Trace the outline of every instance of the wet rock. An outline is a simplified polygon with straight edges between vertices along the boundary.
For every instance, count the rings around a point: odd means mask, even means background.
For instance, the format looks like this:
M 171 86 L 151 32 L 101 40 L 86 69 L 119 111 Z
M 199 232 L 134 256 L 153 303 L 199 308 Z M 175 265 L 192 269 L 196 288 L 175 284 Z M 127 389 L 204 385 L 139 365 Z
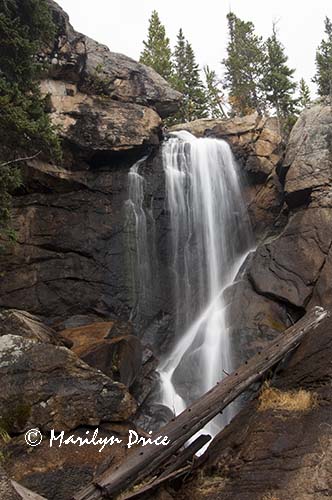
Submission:
M 37 427 L 44 431 L 53 429 L 58 430 L 69 430 L 85 424 L 96 425 L 103 421 L 127 420 L 135 411 L 135 404 L 124 385 L 113 381 L 105 375 L 90 367 L 82 361 L 72 352 L 64 347 L 60 347 L 49 344 L 43 344 L 14 335 L 5 335 L 0 338 L 0 372 L 3 389 L 0 398 L 0 413 L 3 426 L 10 432 L 22 432 L 27 429 Z

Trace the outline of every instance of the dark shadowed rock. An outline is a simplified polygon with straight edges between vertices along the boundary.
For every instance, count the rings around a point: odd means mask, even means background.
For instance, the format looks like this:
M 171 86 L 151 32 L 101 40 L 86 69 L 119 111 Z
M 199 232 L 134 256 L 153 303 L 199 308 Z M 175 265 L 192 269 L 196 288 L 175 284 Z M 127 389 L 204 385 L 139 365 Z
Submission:
M 3 388 L 0 397 L 0 413 L 3 426 L 10 432 L 21 432 L 29 428 L 39 427 L 42 431 L 53 430 L 69 430 L 85 424 L 96 425 L 103 421 L 112 421 L 125 420 L 135 412 L 135 404 L 124 385 L 114 382 L 110 378 L 87 365 L 67 348 L 38 343 L 15 335 L 5 335 L 0 338 L 0 374 Z
M 92 481 L 96 474 L 101 474 L 110 465 L 115 466 L 125 459 L 128 451 L 125 445 L 128 439 L 128 430 L 134 427 L 127 425 L 122 425 L 123 429 L 107 429 L 105 425 L 100 425 L 98 429 L 97 439 L 109 439 L 113 436 L 124 441 L 120 444 L 106 445 L 103 450 L 99 452 L 102 445 L 85 445 L 81 447 L 77 444 L 64 444 L 60 447 L 60 441 L 55 441 L 50 448 L 50 435 L 45 435 L 41 444 L 34 448 L 27 446 L 23 435 L 13 437 L 2 450 L 6 457 L 5 467 L 9 474 L 22 485 L 42 495 L 48 500 L 68 500 L 85 485 Z M 96 429 L 89 427 L 81 427 L 64 434 L 63 441 L 72 436 L 83 439 L 91 437 Z
M 298 307 L 305 308 L 310 298 L 323 266 L 331 245 L 332 239 L 331 225 L 332 221 L 332 212 L 328 209 L 310 209 L 296 212 L 292 215 L 286 227 L 279 237 L 259 247 L 256 252 L 249 270 L 250 277 L 256 290 L 261 294 L 269 296 Z
M 140 373 L 142 365 L 142 345 L 139 338 L 133 335 L 124 335 L 111 338 L 112 330 L 114 323 L 109 322 L 97 323 L 76 328 L 65 330 L 60 333 L 74 344 L 72 349 L 83 361 L 124 384 L 128 387 L 132 385 Z

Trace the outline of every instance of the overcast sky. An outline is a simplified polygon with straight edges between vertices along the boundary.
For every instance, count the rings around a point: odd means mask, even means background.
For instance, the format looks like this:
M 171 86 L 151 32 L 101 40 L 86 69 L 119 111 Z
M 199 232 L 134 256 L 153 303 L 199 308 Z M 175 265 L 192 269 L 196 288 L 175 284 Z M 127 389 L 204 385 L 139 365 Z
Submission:
M 222 69 L 220 62 L 224 56 L 227 42 L 227 34 L 226 15 L 230 8 L 241 18 L 252 21 L 256 27 L 256 31 L 266 38 L 270 33 L 273 20 L 278 21 L 279 36 L 286 49 L 291 67 L 296 68 L 296 79 L 303 77 L 314 91 L 316 86 L 310 82 L 315 70 L 315 51 L 323 36 L 325 15 L 332 18 L 332 0 L 317 0 L 310 2 L 303 0 L 190 0 L 57 0 L 68 14 L 75 29 L 106 45 L 113 51 L 125 54 L 137 60 L 142 49 L 142 42 L 146 37 L 149 18 L 153 9 L 157 10 L 173 45 L 175 43 L 178 30 L 182 28 L 187 39 L 192 43 L 198 62 L 201 66 L 207 64 L 216 70 L 222 76 Z

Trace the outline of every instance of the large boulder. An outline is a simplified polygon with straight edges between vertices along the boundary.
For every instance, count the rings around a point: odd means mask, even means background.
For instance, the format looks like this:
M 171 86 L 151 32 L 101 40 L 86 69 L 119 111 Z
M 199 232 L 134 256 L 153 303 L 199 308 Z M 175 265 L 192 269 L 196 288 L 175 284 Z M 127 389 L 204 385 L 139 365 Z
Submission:
M 110 322 L 100 322 L 86 325 L 82 327 L 67 329 L 61 332 L 62 336 L 68 339 L 73 344 L 72 349 L 83 361 L 124 384 L 130 388 L 139 375 L 142 367 L 143 349 L 139 338 L 134 335 L 111 336 L 112 328 L 114 323 Z
M 44 343 L 50 343 L 50 344 L 71 346 L 71 342 L 62 337 L 53 330 L 44 324 L 40 318 L 25 311 L 16 310 L 4 310 L 0 312 L 0 337 L 7 335 L 17 335 L 27 339 L 33 340 Z
M 81 425 L 98 425 L 100 422 L 126 420 L 135 412 L 136 406 L 126 387 L 87 365 L 72 352 L 66 348 L 37 342 L 15 335 L 5 335 L 0 338 L 0 373 L 2 384 L 2 391 L 0 397 L 0 406 L 1 426 L 10 433 L 17 432 L 22 432 L 30 428 L 38 427 L 42 431 L 49 431 L 53 429 L 57 431 L 74 429 Z
M 161 120 L 158 114 L 151 108 L 130 102 L 119 102 L 112 99 L 88 95 L 78 91 L 76 85 L 69 85 L 61 81 L 45 80 L 41 82 L 42 94 L 49 95 L 49 102 L 52 122 L 58 127 L 60 136 L 76 146 L 86 158 L 90 159 L 95 152 L 109 152 L 122 151 L 149 144 L 156 144 L 160 141 L 158 135 L 160 130 Z
M 292 131 L 288 145 L 285 160 L 283 164 L 283 169 L 287 171 L 285 185 L 286 202 L 292 208 L 310 203 L 311 196 L 317 197 L 318 193 L 323 194 L 329 199 L 331 195 L 332 167 L 331 147 L 332 133 L 332 115 L 331 106 L 320 103 L 302 113 Z M 319 202 L 323 203 L 322 195 Z M 327 203 L 331 206 L 331 202 Z
M 256 252 L 249 270 L 250 276 L 254 284 L 255 289 L 260 293 L 300 308 L 305 308 L 316 284 L 324 264 L 332 242 L 332 233 L 331 229 L 332 217 L 332 210 L 324 208 L 311 209 L 299 211 L 292 215 L 286 227 L 280 236 L 260 246 Z
M 40 56 L 51 63 L 50 76 L 56 80 L 60 80 L 70 83 L 77 83 L 81 91 L 87 94 L 100 94 L 120 102 L 129 102 L 155 108 L 161 116 L 165 116 L 177 110 L 181 95 L 170 87 L 163 78 L 152 69 L 135 61 L 124 55 L 111 52 L 107 47 L 74 30 L 69 21 L 68 15 L 52 0 L 47 0 L 57 27 L 56 39 Z
M 39 55 L 40 60 L 49 64 L 47 79 L 41 82 L 41 92 L 48 97 L 49 109 L 53 123 L 58 127 L 62 138 L 79 152 L 81 157 L 90 162 L 94 154 L 100 152 L 109 154 L 116 151 L 125 151 L 158 143 L 161 124 L 160 116 L 165 117 L 177 110 L 181 95 L 170 87 L 165 80 L 153 70 L 121 54 L 112 53 L 107 47 L 75 31 L 71 25 L 67 14 L 52 0 L 47 0 L 57 29 L 55 39 Z

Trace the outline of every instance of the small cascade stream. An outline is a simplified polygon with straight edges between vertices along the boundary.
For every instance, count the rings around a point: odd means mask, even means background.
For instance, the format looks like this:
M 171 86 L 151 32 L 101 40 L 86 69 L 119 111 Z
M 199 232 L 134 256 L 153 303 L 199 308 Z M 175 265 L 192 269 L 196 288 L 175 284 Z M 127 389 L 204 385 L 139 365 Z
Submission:
M 253 243 L 249 219 L 242 196 L 240 178 L 237 166 L 229 146 L 225 141 L 209 138 L 198 139 L 189 133 L 183 131 L 171 134 L 162 146 L 163 166 L 165 174 L 167 205 L 170 221 L 169 243 L 170 263 L 169 274 L 174 296 L 174 341 L 172 350 L 164 357 L 159 367 L 161 386 L 161 403 L 171 409 L 176 415 L 183 411 L 189 404 L 203 394 L 233 370 L 232 351 L 223 292 L 235 279 Z M 129 173 L 129 198 L 126 205 L 127 219 L 135 226 L 135 259 L 132 263 L 135 301 L 132 314 L 137 316 L 147 303 L 154 286 L 151 259 L 153 242 L 147 237 L 147 222 L 144 207 L 144 180 L 138 170 L 146 158 L 143 158 L 132 167 Z M 232 418 L 232 408 L 222 416 L 216 417 L 206 430 L 214 436 Z

